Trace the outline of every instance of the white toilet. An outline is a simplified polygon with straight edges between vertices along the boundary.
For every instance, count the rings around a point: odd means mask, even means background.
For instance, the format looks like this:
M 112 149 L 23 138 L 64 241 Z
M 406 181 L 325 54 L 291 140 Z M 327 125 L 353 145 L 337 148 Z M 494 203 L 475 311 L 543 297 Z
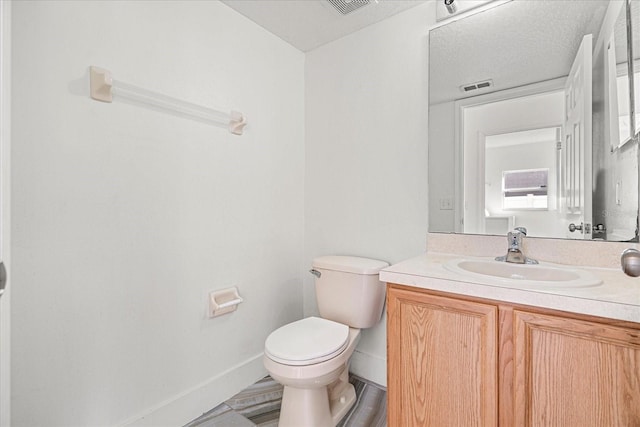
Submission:
M 317 277 L 315 283 L 318 308 L 321 318 L 310 317 L 285 325 L 270 334 L 265 343 L 264 365 L 272 377 L 284 386 L 284 390 L 278 427 L 315 427 L 336 426 L 356 401 L 355 388 L 348 382 L 350 357 L 355 349 L 360 336 L 360 329 L 372 327 L 380 321 L 385 301 L 385 285 L 379 281 L 378 272 L 389 263 L 365 258 L 346 256 L 325 256 L 314 259 L 312 273 Z

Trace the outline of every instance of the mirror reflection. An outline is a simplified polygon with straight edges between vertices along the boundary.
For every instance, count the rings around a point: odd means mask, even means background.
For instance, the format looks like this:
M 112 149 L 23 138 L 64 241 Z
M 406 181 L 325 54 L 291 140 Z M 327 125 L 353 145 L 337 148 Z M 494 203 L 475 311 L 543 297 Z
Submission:
M 640 2 L 633 0 L 634 1 L 629 0 L 629 13 L 632 24 L 631 44 L 633 49 L 633 72 L 634 77 L 633 81 L 637 82 L 634 86 L 634 97 L 635 103 L 634 107 L 635 113 L 635 122 L 636 134 L 640 133 L 640 50 Z
M 578 239 L 624 241 L 637 240 L 638 198 L 638 148 L 633 136 L 632 102 L 627 49 L 627 9 L 625 0 L 546 0 L 524 1 L 514 0 L 436 27 L 430 31 L 429 107 L 429 219 L 431 232 L 459 232 L 479 234 L 505 234 L 514 227 L 526 226 L 530 236 Z
M 612 119 L 610 123 L 610 134 L 611 149 L 615 150 L 633 139 L 633 127 L 631 121 L 631 92 L 629 74 L 627 20 L 626 8 L 621 8 L 615 23 L 613 32 L 607 45 L 607 65 L 605 81 L 609 83 L 608 94 L 609 114 Z

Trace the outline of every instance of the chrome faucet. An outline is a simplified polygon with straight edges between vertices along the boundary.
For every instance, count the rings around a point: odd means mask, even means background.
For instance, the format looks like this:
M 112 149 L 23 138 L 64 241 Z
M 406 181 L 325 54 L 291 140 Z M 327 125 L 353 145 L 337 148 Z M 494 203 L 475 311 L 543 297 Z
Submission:
M 523 227 L 517 227 L 507 235 L 508 245 L 507 255 L 496 257 L 495 260 L 504 262 L 524 264 L 538 264 L 538 261 L 533 259 L 527 258 L 522 251 L 522 245 L 524 237 L 527 235 L 527 230 Z

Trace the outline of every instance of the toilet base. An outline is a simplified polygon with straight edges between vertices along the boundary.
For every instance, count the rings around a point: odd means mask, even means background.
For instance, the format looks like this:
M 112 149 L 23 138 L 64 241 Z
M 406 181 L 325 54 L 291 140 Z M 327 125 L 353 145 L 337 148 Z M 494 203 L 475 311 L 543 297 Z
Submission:
M 326 387 L 303 389 L 286 386 L 284 388 L 279 423 L 279 427 L 335 427 L 356 402 L 355 387 L 348 382 L 348 370 L 345 370 L 336 382 Z
M 333 422 L 332 427 L 337 425 L 348 412 L 352 408 L 356 401 L 356 395 L 354 386 L 351 384 L 349 382 L 341 394 L 341 396 L 331 401 L 330 405 L 332 417 Z
M 300 366 L 282 364 L 270 359 L 266 353 L 263 358 L 265 366 L 272 378 L 284 386 L 279 423 L 279 427 L 335 427 L 356 402 L 355 388 L 349 382 L 349 372 L 350 358 L 360 338 L 360 329 L 349 328 L 349 344 L 343 352 L 335 357 L 326 361 L 312 365 Z

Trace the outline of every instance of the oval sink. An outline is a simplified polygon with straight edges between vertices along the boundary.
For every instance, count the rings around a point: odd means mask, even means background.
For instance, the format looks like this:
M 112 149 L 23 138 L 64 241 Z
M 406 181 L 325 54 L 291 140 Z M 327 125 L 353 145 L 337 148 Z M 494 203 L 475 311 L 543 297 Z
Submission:
M 522 287 L 547 288 L 576 288 L 596 286 L 603 283 L 598 277 L 588 271 L 567 267 L 554 266 L 542 263 L 537 265 L 508 263 L 492 260 L 455 259 L 444 263 L 444 267 L 448 270 L 462 275 L 484 279 L 491 279 L 498 283 Z

